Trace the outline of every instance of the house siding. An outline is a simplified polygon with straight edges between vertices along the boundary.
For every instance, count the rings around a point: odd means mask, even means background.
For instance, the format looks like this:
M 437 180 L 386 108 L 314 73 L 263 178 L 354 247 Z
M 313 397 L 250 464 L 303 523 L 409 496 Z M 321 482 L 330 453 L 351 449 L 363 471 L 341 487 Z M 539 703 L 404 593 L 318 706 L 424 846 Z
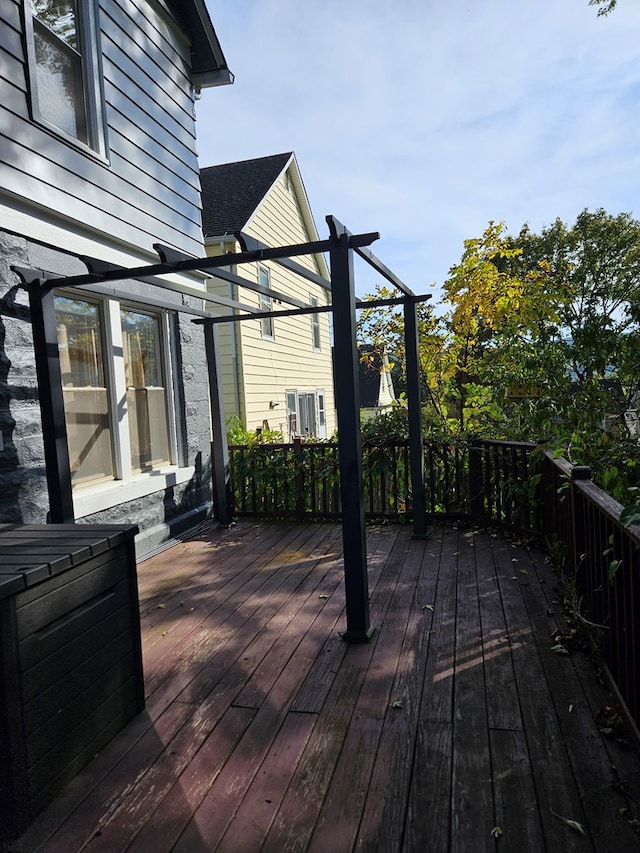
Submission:
M 127 0 L 103 0 L 99 8 L 107 124 L 109 163 L 88 155 L 30 120 L 28 107 L 26 59 L 22 47 L 22 26 L 18 2 L 6 0 L 0 15 L 0 89 L 2 120 L 0 127 L 0 182 L 4 189 L 42 209 L 60 211 L 81 230 L 94 230 L 135 249 L 152 253 L 152 242 L 161 242 L 197 255 L 201 250 L 200 200 L 195 138 L 195 122 L 188 73 L 190 58 L 189 45 L 157 3 L 147 2 L 142 9 Z
M 68 142 L 31 120 L 21 4 L 15 0 L 4 0 L 0 9 L 0 427 L 4 448 L 0 453 L 0 522 L 44 522 L 49 508 L 38 389 L 28 299 L 10 265 L 30 267 L 65 276 L 87 271 L 76 255 L 82 253 L 131 266 L 158 259 L 152 244 L 158 242 L 195 255 L 203 255 L 194 112 L 189 72 L 191 60 L 189 43 L 161 3 L 126 0 L 100 0 L 99 13 L 108 151 L 106 160 Z M 210 433 L 207 375 L 198 367 L 204 360 L 203 330 L 179 309 L 187 305 L 201 307 L 200 301 L 162 290 L 162 299 L 176 306 L 170 316 L 174 352 L 173 377 L 179 463 L 185 473 L 178 483 L 124 502 L 106 501 L 98 512 L 82 512 L 80 521 L 138 523 L 142 531 L 136 544 L 141 555 L 211 512 Z M 148 285 L 126 280 L 116 284 L 135 303 L 153 293 Z M 183 276 L 182 281 L 201 287 L 201 278 Z
M 243 378 L 241 408 L 236 407 L 234 395 L 234 381 L 230 356 L 224 358 L 223 376 L 226 415 L 237 414 L 249 431 L 265 426 L 282 431 L 288 437 L 286 391 L 324 391 L 327 438 L 332 435 L 336 428 L 330 332 L 330 313 L 319 314 L 321 343 L 320 351 L 314 351 L 311 315 L 274 319 L 274 340 L 263 339 L 259 320 L 236 323 L 237 352 L 240 374 Z M 287 190 L 285 177 L 281 176 L 275 183 L 245 228 L 246 233 L 271 246 L 291 245 L 312 240 L 305 224 L 296 192 Z M 309 305 L 310 294 L 316 296 L 321 307 L 329 302 L 329 296 L 323 288 L 299 277 L 275 263 L 266 263 L 273 289 L 295 297 Z M 221 324 L 220 329 L 221 352 L 226 356 L 232 352 L 230 324 Z M 236 294 L 241 302 L 259 307 L 259 296 L 255 292 L 239 287 Z M 250 264 L 237 269 L 238 274 L 254 282 L 258 282 L 258 265 Z M 322 273 L 314 256 L 298 256 L 296 262 L 317 274 Z M 224 293 L 224 284 L 220 282 L 209 285 L 219 293 Z M 219 247 L 210 246 L 210 254 L 219 253 Z M 271 400 L 279 403 L 278 408 L 270 408 Z M 292 307 L 282 304 L 283 310 Z

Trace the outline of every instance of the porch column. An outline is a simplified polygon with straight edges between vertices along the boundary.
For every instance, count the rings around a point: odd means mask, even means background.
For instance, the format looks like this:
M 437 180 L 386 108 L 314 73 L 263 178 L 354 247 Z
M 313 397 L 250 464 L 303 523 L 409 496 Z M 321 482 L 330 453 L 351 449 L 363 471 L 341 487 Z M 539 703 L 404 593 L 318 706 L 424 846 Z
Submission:
M 414 538 L 428 538 L 429 534 L 427 526 L 426 512 L 424 468 L 424 454 L 421 411 L 421 403 L 417 306 L 416 300 L 407 296 L 404 301 L 404 325 L 406 360 L 410 458 Z
M 232 522 L 232 503 L 230 489 L 229 454 L 227 441 L 219 347 L 219 340 L 217 328 L 211 321 L 203 320 L 207 368 L 212 424 L 212 473 L 214 497 L 214 514 L 220 526 L 230 526 Z
M 43 436 L 46 476 L 50 508 L 47 518 L 48 523 L 75 523 L 69 455 L 68 448 L 62 378 L 59 355 L 53 289 L 36 279 L 28 282 L 28 288 L 39 399 Z
M 331 234 L 330 251 L 334 337 L 334 382 L 337 414 L 341 496 L 347 627 L 341 638 L 350 643 L 367 643 L 374 631 L 370 625 L 363 484 L 357 347 L 356 342 L 356 305 L 352 253 L 349 247 L 349 232 L 330 215 L 327 219 Z

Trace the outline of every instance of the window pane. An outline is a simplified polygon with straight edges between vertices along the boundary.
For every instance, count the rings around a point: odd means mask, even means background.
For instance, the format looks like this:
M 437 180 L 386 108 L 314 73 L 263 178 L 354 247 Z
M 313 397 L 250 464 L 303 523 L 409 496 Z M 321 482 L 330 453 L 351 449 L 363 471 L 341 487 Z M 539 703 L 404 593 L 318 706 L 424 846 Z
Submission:
M 320 322 L 320 319 L 318 314 L 312 314 L 311 317 L 313 346 L 314 350 L 321 350 Z M 317 297 L 311 295 L 310 302 L 311 307 L 318 307 L 319 302 Z
M 81 56 L 69 47 L 45 27 L 34 22 L 34 36 L 36 60 L 38 107 L 41 116 L 65 132 L 83 142 L 88 143 L 88 137 Z
M 166 390 L 163 376 L 160 325 L 158 317 L 140 312 L 122 309 L 121 314 L 123 337 L 127 406 L 131 444 L 131 462 L 133 470 L 142 471 L 170 462 Z
M 264 338 L 274 338 L 274 332 L 273 318 L 262 318 L 260 322 L 261 324 L 261 333 Z M 259 305 L 260 311 L 269 312 L 273 310 L 272 298 L 264 294 L 260 294 L 259 301 Z M 259 284 L 264 287 L 270 287 L 270 277 L 269 270 L 264 267 L 259 267 Z
M 55 302 L 60 363 L 62 373 L 65 416 L 72 482 L 76 484 L 113 478 L 114 470 L 109 412 L 108 388 L 106 384 L 102 346 L 100 309 L 99 304 L 57 296 Z
M 75 0 L 32 0 L 32 10 L 34 17 L 43 24 L 60 39 L 79 52 L 77 28 L 76 24 L 77 18 Z

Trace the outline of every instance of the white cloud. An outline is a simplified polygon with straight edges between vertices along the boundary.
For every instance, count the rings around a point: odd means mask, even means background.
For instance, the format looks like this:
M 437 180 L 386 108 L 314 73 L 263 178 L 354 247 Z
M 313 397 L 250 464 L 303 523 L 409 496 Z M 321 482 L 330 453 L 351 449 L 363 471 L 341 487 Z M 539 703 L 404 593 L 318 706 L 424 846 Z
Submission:
M 621 0 L 612 16 L 600 19 L 585 0 L 484 0 L 398 0 L 393 4 L 376 0 L 250 0 L 216 4 L 211 0 L 210 11 L 236 83 L 229 88 L 206 91 L 197 111 L 201 165 L 295 150 L 321 234 L 326 213 L 333 213 L 354 232 L 380 230 L 383 238 L 371 248 L 416 291 L 445 278 L 449 267 L 460 259 L 464 239 L 479 235 L 491 219 L 505 222 L 513 233 L 527 220 L 536 229 L 560 217 L 570 222 L 584 206 L 640 214 L 637 201 L 640 188 L 640 12 L 633 0 Z M 359 290 L 371 289 L 371 276 L 358 267 Z

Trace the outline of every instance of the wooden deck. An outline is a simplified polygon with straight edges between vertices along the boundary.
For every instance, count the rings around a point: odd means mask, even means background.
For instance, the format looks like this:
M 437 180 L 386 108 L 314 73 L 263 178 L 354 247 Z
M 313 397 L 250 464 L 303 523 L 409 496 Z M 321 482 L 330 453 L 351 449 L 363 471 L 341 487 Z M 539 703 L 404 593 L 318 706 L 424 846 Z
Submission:
M 12 851 L 180 852 L 391 851 L 562 853 L 589 851 L 620 853 L 640 849 L 632 823 L 640 817 L 640 764 L 636 752 L 601 734 L 594 718 L 610 698 L 581 651 L 558 655 L 554 631 L 563 627 L 561 610 L 554 600 L 554 576 L 541 558 L 488 533 L 437 527 L 429 541 L 412 541 L 408 527 L 371 527 L 368 538 L 373 639 L 368 645 L 347 646 L 338 635 L 345 628 L 340 526 L 331 524 L 301 525 L 243 523 L 227 532 L 211 528 L 139 565 L 147 706 L 34 823 Z

